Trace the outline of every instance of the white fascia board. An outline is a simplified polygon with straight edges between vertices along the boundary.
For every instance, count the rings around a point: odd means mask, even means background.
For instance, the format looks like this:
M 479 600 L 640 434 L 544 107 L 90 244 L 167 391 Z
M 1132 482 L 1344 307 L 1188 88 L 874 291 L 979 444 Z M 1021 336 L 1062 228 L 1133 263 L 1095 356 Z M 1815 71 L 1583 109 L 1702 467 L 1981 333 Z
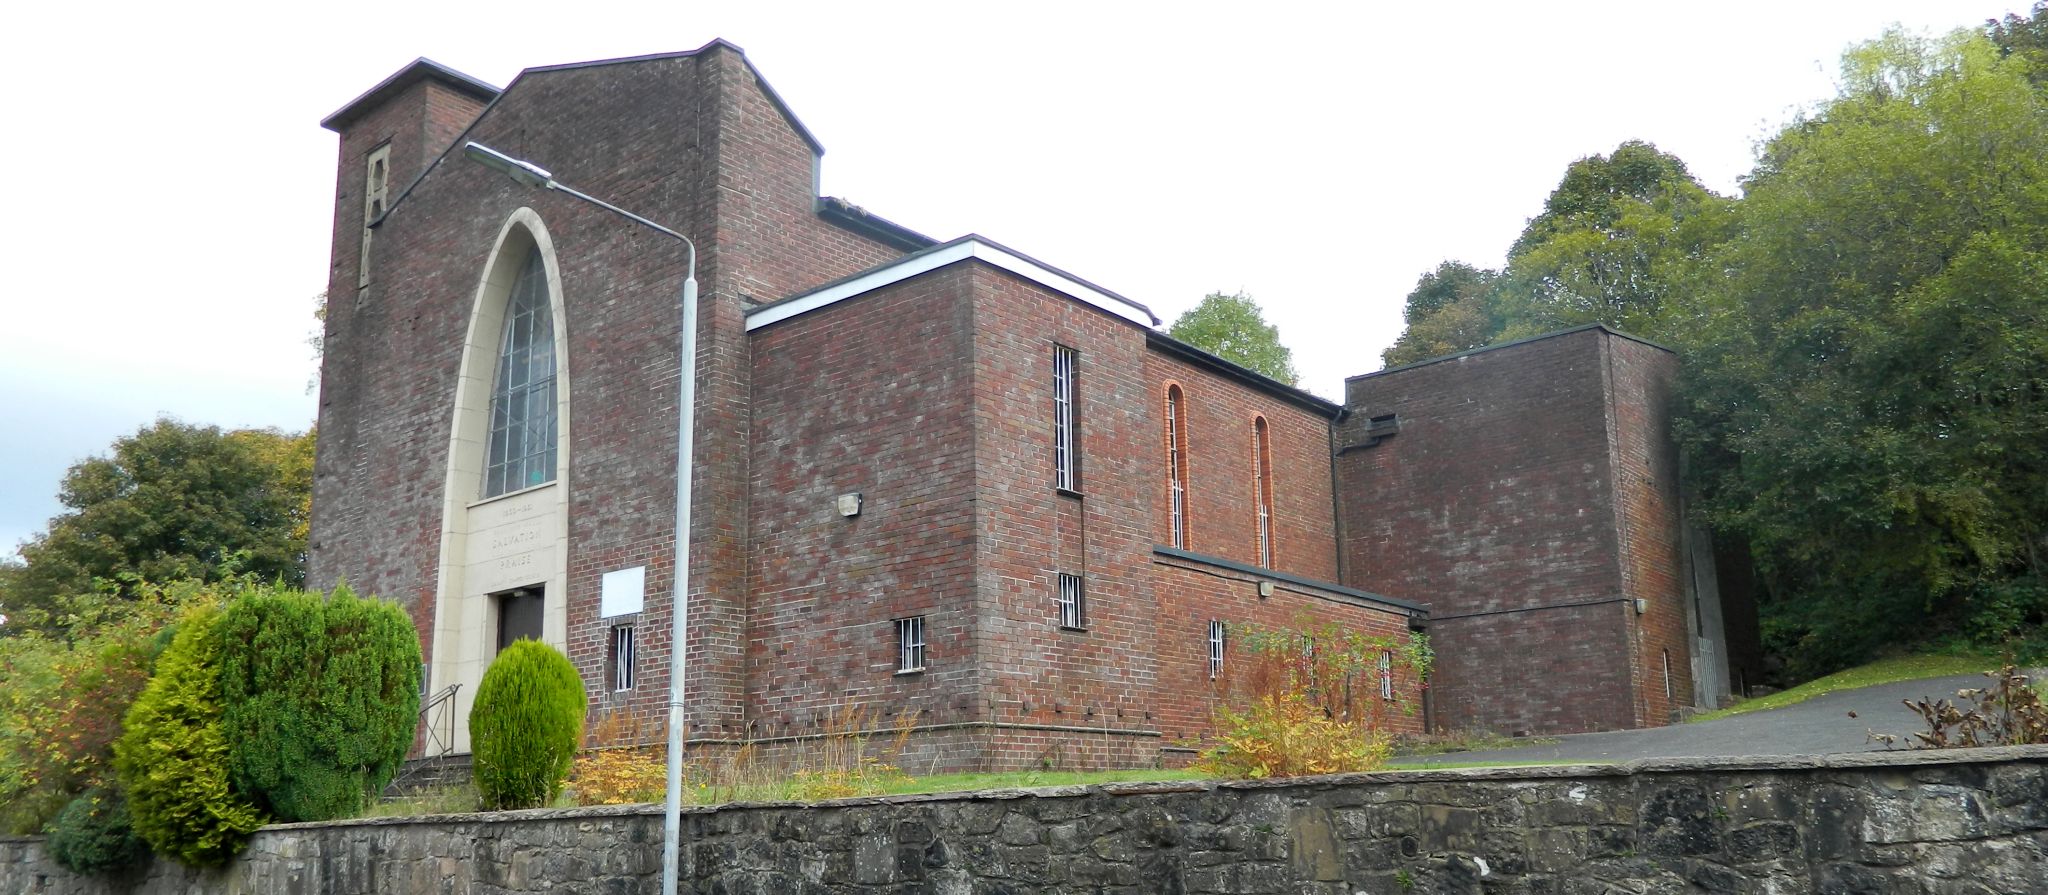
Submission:
M 911 258 L 793 300 L 761 308 L 746 315 L 746 329 L 750 331 L 842 301 L 969 258 L 977 259 L 1149 329 L 1155 322 L 1149 313 L 1125 300 L 1056 272 L 1019 255 L 977 240 L 967 241 Z

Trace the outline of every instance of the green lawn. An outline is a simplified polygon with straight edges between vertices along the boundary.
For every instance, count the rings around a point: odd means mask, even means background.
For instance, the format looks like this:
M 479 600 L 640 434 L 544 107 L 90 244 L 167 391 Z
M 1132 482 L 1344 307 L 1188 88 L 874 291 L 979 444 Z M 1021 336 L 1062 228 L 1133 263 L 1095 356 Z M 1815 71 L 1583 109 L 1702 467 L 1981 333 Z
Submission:
M 2000 662 L 1996 659 L 1974 655 L 1911 655 L 1881 660 L 1828 675 L 1764 697 L 1742 701 L 1732 706 L 1692 717 L 1693 723 L 1800 703 L 1828 693 L 1894 682 L 1995 670 Z

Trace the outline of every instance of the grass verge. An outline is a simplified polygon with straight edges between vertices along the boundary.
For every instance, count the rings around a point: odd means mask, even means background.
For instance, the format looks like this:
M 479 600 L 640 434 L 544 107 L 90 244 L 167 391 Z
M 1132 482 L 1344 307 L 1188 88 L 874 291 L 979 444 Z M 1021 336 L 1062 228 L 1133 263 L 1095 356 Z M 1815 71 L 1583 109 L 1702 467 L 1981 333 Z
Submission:
M 1694 723 L 1796 704 L 1830 693 L 1895 682 L 1988 671 L 1997 668 L 2000 661 L 1985 656 L 1949 654 L 1929 655 L 1922 654 L 1889 658 L 1831 674 L 1767 696 L 1741 701 L 1729 707 L 1693 716 L 1690 721 Z

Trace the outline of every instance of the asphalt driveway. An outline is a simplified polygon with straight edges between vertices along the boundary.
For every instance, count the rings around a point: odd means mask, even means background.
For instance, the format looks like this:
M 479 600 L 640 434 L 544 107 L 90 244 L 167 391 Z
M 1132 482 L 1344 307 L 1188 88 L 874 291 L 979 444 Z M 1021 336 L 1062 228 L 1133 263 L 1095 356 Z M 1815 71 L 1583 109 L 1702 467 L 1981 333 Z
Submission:
M 1871 732 L 1899 735 L 1894 748 L 1907 748 L 1907 733 L 1926 728 L 1918 715 L 1903 705 L 1901 700 L 1944 697 L 1954 700 L 1957 689 L 1985 686 L 1990 680 L 1979 673 L 1899 682 L 1827 694 L 1796 705 L 1702 722 L 1647 729 L 1561 736 L 1552 744 L 1493 750 L 1449 753 L 1425 758 L 1396 758 L 1402 763 L 1429 761 L 1435 763 L 1500 762 L 1617 762 L 1648 758 L 1807 755 L 1886 749 L 1868 737 Z M 2028 672 L 2033 680 L 2041 680 L 2039 669 Z

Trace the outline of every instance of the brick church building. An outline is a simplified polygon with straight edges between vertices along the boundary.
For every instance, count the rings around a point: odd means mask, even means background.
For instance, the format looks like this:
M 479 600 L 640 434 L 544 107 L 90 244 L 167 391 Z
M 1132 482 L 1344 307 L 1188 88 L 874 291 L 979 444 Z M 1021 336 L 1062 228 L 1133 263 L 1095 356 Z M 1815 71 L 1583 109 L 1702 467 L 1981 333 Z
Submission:
M 1380 683 L 1399 727 L 1547 733 L 1658 725 L 1739 685 L 1750 621 L 1717 586 L 1711 547 L 1682 524 L 1676 460 L 1664 416 L 1677 361 L 1668 350 L 1596 326 L 1353 378 L 1338 405 L 1168 338 L 1145 306 L 995 241 L 970 235 L 941 243 L 816 192 L 821 147 L 736 47 L 716 41 L 693 52 L 528 69 L 503 90 L 421 59 L 324 120 L 340 139 L 309 572 L 320 588 L 341 580 L 406 605 L 420 630 L 432 692 L 452 691 L 443 744 L 466 752 L 466 711 L 482 671 L 503 643 L 528 635 L 562 648 L 588 684 L 592 715 L 659 720 L 666 711 L 673 556 L 678 364 L 676 299 L 689 257 L 679 242 L 566 195 L 523 185 L 464 157 L 474 140 L 693 238 L 700 283 L 687 684 L 692 748 L 806 742 L 847 706 L 909 728 L 915 768 L 1138 764 L 1174 760 L 1208 732 L 1219 680 L 1236 660 L 1231 626 L 1333 623 L 1380 638 L 1427 630 L 1438 659 L 1429 686 L 1395 673 Z

